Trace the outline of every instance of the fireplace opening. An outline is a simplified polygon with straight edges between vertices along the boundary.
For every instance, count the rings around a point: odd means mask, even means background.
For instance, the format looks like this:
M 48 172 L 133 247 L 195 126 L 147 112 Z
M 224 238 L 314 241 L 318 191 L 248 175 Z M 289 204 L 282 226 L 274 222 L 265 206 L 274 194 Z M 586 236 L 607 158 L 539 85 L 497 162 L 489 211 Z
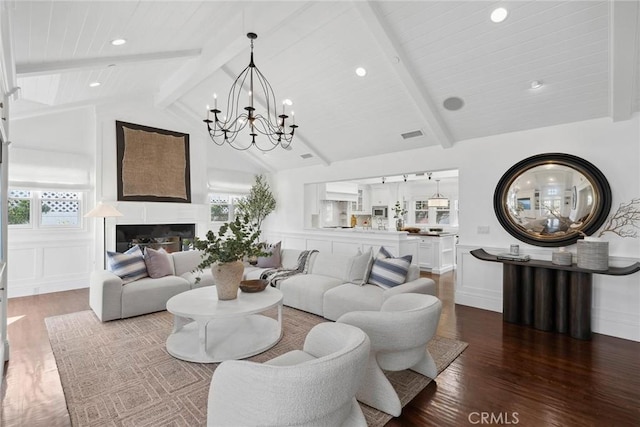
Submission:
M 169 253 L 183 250 L 187 245 L 185 239 L 193 240 L 195 237 L 195 224 L 141 224 L 139 225 L 116 225 L 116 252 L 124 252 L 133 246 L 138 245 L 142 248 L 150 247 L 154 249 L 164 248 Z

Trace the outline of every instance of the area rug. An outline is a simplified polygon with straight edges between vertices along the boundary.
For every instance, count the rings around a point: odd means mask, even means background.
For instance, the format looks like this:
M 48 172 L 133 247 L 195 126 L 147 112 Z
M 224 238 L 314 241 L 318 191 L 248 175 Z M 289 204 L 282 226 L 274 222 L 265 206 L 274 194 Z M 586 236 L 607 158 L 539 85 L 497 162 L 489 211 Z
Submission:
M 165 342 L 172 328 L 173 316 L 166 311 L 132 318 L 101 323 L 92 311 L 84 311 L 44 319 L 60 376 L 72 425 L 79 427 L 118 426 L 184 426 L 193 427 L 206 425 L 208 394 L 212 375 L 217 365 L 185 362 L 170 356 L 165 349 Z M 283 336 L 280 342 L 271 349 L 248 360 L 262 362 L 291 350 L 301 348 L 307 333 L 313 326 L 326 320 L 320 317 L 288 307 L 283 307 Z M 397 391 L 404 406 L 430 382 L 428 378 L 408 370 L 389 374 L 390 380 Z M 467 344 L 459 341 L 436 336 L 428 346 L 440 373 L 466 348 Z M 369 426 L 383 426 L 392 416 L 361 404 Z

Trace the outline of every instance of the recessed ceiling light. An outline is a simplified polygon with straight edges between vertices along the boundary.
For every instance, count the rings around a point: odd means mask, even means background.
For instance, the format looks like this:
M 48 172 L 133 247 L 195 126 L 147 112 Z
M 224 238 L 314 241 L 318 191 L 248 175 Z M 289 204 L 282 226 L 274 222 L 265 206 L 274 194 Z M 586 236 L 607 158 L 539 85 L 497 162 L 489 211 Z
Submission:
M 125 39 L 119 38 L 111 41 L 111 44 L 115 46 L 117 46 L 124 45 L 127 41 Z
M 533 89 L 538 89 L 542 87 L 543 85 L 543 81 L 541 80 L 535 80 L 530 83 L 530 88 Z
M 88 85 L 93 88 L 93 87 L 97 87 L 101 85 L 101 83 L 99 82 L 93 82 Z
M 461 98 L 457 97 L 449 97 L 443 101 L 443 104 L 444 108 L 450 111 L 455 111 L 460 109 L 464 106 L 464 102 Z
M 491 13 L 490 18 L 492 22 L 497 23 L 503 22 L 507 17 L 508 13 L 507 9 L 501 7 L 494 9 Z
M 361 67 L 357 67 L 359 68 L 356 68 L 355 72 L 359 77 L 363 77 L 366 76 L 367 72 L 365 68 Z

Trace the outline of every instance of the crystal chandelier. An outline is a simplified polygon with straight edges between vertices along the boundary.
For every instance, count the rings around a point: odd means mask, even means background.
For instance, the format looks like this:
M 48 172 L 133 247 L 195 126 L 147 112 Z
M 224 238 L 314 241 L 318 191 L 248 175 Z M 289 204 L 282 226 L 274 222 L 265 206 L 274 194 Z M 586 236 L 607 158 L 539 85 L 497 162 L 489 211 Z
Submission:
M 448 207 L 449 205 L 449 200 L 444 196 L 439 193 L 439 181 L 441 180 L 436 180 L 437 186 L 437 191 L 435 195 L 428 199 L 427 204 L 428 202 L 428 207 Z
M 247 150 L 253 146 L 262 151 L 270 151 L 279 146 L 285 149 L 290 147 L 296 127 L 294 115 L 291 111 L 292 123 L 287 127 L 291 130 L 287 132 L 286 120 L 290 117 L 285 114 L 285 102 L 282 106 L 282 114 L 277 115 L 277 107 L 274 92 L 270 84 L 254 63 L 253 56 L 253 42 L 258 36 L 254 33 L 248 33 L 251 49 L 250 63 L 235 80 L 230 90 L 227 101 L 226 115 L 221 115 L 222 111 L 217 109 L 217 97 L 214 93 L 214 108 L 210 109 L 207 105 L 207 117 L 204 121 L 207 125 L 208 132 L 213 142 L 220 146 L 227 144 L 238 150 Z M 248 127 L 251 138 L 245 142 L 238 140 L 241 131 Z M 265 105 L 266 114 L 256 113 L 256 107 L 254 100 Z M 248 106 L 242 108 L 240 104 L 243 93 L 248 97 Z M 260 93 L 254 92 L 254 79 L 255 87 Z

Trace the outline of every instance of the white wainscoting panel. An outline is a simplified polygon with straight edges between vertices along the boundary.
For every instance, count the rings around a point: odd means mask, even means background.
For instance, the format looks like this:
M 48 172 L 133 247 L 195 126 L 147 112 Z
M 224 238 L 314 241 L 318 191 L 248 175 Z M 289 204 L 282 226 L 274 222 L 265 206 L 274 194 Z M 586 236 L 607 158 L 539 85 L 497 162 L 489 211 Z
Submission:
M 321 252 L 332 253 L 333 249 L 332 240 L 306 239 L 306 249 L 311 250 L 315 249 Z
M 62 243 L 52 240 L 36 242 L 20 242 L 9 247 L 10 255 L 8 266 L 8 297 L 19 297 L 88 287 L 91 265 L 93 241 L 87 239 L 80 239 L 76 240 L 67 240 Z
M 7 266 L 8 279 L 8 283 L 12 285 L 15 282 L 35 279 L 38 267 L 37 266 L 37 248 L 33 247 L 23 247 L 25 248 L 10 249 L 10 255 L 8 259 L 9 262 Z M 7 288 L 11 291 L 11 285 Z
M 67 277 L 71 268 L 75 275 L 89 274 L 90 256 L 90 246 L 87 242 L 75 246 L 53 247 L 47 247 L 43 248 L 43 276 L 50 279 L 61 278 Z
M 300 250 L 306 250 L 306 242 L 304 238 L 285 236 L 287 237 L 281 237 L 278 239 L 274 239 L 274 241 L 281 240 L 282 242 L 281 248 Z
M 458 260 L 456 281 L 455 302 L 458 304 L 470 306 L 498 312 L 502 312 L 502 265 L 479 260 L 474 257 L 470 253 L 471 250 L 477 249 L 477 247 L 467 247 L 458 245 Z
M 361 244 L 357 242 L 333 242 L 332 248 L 332 252 L 335 254 L 353 255 L 357 253 L 361 248 Z

